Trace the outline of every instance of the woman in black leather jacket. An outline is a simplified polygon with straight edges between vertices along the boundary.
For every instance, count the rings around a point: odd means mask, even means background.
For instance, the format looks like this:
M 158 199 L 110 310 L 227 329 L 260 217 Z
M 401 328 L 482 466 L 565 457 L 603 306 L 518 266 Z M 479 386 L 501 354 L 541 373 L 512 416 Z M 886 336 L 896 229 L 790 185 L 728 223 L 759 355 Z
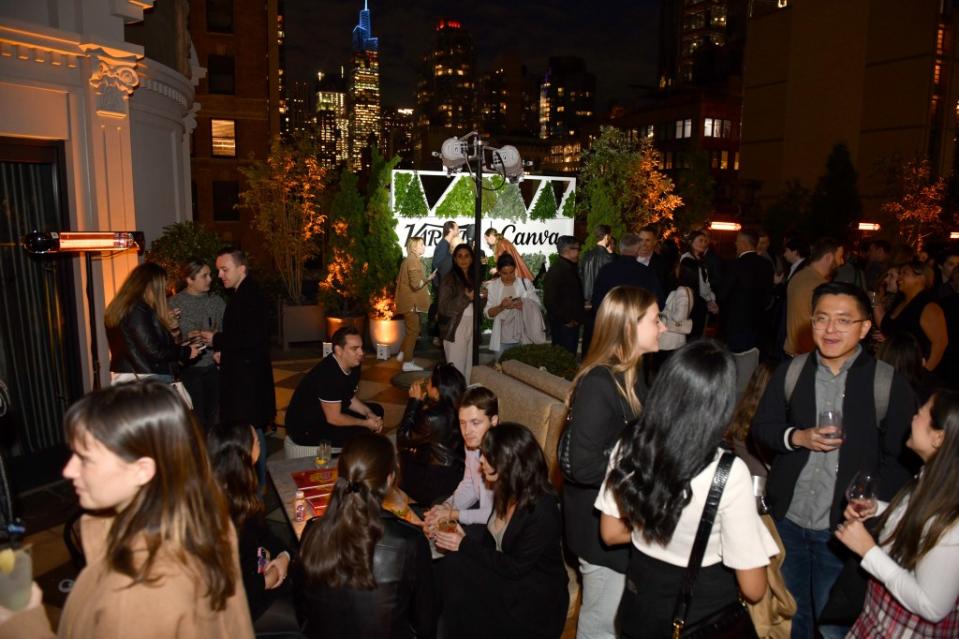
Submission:
M 309 521 L 301 539 L 300 560 L 294 571 L 301 613 L 305 619 L 307 636 L 327 639 L 408 639 L 435 636 L 436 615 L 429 546 L 421 530 L 383 509 L 382 502 L 395 477 L 396 457 L 392 443 L 383 436 L 370 433 L 355 437 L 344 448 L 338 463 L 338 475 L 325 516 Z
M 419 380 L 410 387 L 408 403 L 396 437 L 401 472 L 399 485 L 415 502 L 427 506 L 452 494 L 463 476 L 464 466 L 464 448 L 457 417 L 457 410 L 466 385 L 463 375 L 451 364 L 436 364 L 423 389 Z
M 186 362 L 199 355 L 199 345 L 178 345 L 174 335 L 178 330 L 177 318 L 168 310 L 166 295 L 167 273 L 162 267 L 154 263 L 147 262 L 136 267 L 129 275 L 114 298 L 105 310 L 105 324 L 111 354 L 110 369 L 115 381 L 131 381 L 147 376 L 158 381 L 171 382 L 176 374 L 178 362 Z

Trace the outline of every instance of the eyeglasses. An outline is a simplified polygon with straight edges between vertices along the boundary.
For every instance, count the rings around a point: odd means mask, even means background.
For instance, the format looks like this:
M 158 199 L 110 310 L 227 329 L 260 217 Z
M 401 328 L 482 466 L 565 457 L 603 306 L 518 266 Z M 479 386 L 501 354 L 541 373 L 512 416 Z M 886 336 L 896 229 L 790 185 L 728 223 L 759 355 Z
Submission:
M 853 319 L 841 317 L 836 319 L 825 315 L 818 315 L 811 318 L 813 327 L 818 330 L 825 330 L 832 323 L 834 330 L 841 333 L 849 332 L 853 328 L 855 324 L 861 323 L 867 321 L 866 319 Z

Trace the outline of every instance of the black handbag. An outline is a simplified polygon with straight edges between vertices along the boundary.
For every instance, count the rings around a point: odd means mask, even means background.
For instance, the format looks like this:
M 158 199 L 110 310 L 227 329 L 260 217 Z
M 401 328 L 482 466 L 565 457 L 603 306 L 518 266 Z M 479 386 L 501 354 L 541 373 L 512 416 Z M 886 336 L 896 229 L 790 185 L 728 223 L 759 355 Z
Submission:
M 692 596 L 692 592 L 697 578 L 722 495 L 735 457 L 732 453 L 724 452 L 721 457 L 712 481 L 690 556 L 673 612 L 673 639 L 759 639 L 745 604 L 740 599 L 687 627 L 686 620 Z
M 565 482 L 575 484 L 572 468 L 572 432 L 573 426 L 572 415 L 576 392 L 574 388 L 566 418 L 566 423 L 564 429 L 559 438 L 557 449 L 557 457 L 561 473 Z M 621 408 L 623 412 L 623 423 L 625 428 L 631 423 L 628 418 L 628 410 L 623 398 L 619 397 Z M 615 443 L 603 451 L 607 458 L 611 453 Z M 615 386 L 615 377 L 613 371 L 607 368 L 612 378 Z

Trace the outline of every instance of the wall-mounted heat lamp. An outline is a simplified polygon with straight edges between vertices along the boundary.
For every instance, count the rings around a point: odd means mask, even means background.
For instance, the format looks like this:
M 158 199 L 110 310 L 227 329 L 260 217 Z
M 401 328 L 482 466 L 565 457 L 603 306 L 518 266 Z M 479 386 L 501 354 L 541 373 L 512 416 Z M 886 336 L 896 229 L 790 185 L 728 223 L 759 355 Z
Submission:
M 35 230 L 22 237 L 21 244 L 24 250 L 34 255 L 51 255 L 65 253 L 76 253 L 84 255 L 86 266 L 87 280 L 86 291 L 89 310 L 91 356 L 93 367 L 93 389 L 101 388 L 99 357 L 97 342 L 97 323 L 94 312 L 95 306 L 95 297 L 93 287 L 92 266 L 94 253 L 120 252 L 132 249 L 142 252 L 145 247 L 144 233 L 137 231 L 100 231 L 88 232 L 60 231 L 42 231 Z
M 742 228 L 741 224 L 735 222 L 715 221 L 709 224 L 708 229 L 714 231 L 734 231 L 738 232 Z
M 876 232 L 880 231 L 881 227 L 880 223 L 864 222 L 859 222 L 857 227 L 859 231 L 866 232 Z

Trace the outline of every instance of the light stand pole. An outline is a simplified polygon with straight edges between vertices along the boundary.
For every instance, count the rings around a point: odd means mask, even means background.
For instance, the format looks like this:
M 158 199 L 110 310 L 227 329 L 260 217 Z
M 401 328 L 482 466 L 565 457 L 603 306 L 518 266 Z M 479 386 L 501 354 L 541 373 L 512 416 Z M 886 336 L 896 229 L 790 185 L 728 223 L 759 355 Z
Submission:
M 481 337 L 481 329 L 483 313 L 481 277 L 482 270 L 481 259 L 481 240 L 483 173 L 483 140 L 478 134 L 475 139 L 476 149 L 475 155 L 476 159 L 476 170 L 474 178 L 475 186 L 474 240 L 473 280 L 474 286 L 473 309 L 473 320 L 472 361 L 473 365 L 479 365 L 479 345 Z

